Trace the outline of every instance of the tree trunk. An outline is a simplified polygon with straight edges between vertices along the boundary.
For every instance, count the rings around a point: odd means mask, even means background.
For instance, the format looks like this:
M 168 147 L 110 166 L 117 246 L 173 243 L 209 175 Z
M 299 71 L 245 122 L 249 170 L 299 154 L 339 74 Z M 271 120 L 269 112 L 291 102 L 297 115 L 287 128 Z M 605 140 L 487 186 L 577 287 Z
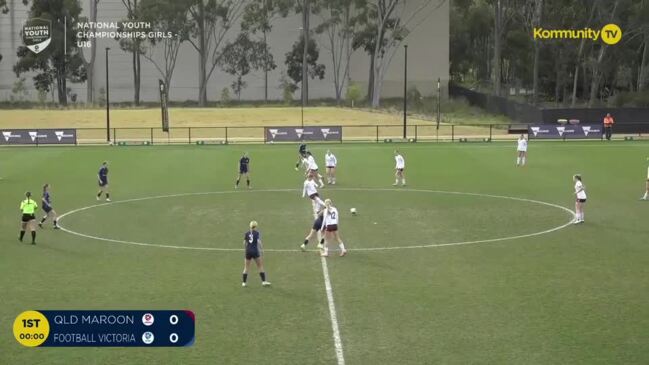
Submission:
M 264 48 L 264 54 L 265 52 L 264 59 L 264 102 L 267 103 L 268 101 L 268 71 L 269 65 L 268 54 L 267 33 L 265 28 L 263 32 Z
M 91 46 L 90 53 L 91 51 L 90 59 L 85 66 L 87 71 L 87 88 L 86 103 L 90 105 L 94 104 L 95 100 L 94 95 L 95 86 L 94 85 L 94 76 L 96 53 L 96 38 L 90 38 Z M 90 20 L 96 23 L 97 19 L 97 6 L 98 0 L 90 0 Z
M 599 90 L 600 74 L 600 69 L 601 63 L 605 55 L 606 49 L 608 48 L 606 44 L 602 44 L 600 50 L 597 60 L 594 64 L 592 68 L 592 75 L 590 95 L 589 101 L 588 103 L 589 107 L 592 106 L 597 96 Z M 611 22 L 614 19 L 619 0 L 616 0 L 613 7 L 610 17 Z
M 199 50 L 198 48 L 199 60 L 199 107 L 205 107 L 207 103 L 207 94 L 206 57 L 205 21 L 205 10 L 203 0 L 198 1 L 198 20 L 197 18 Z
M 580 61 L 582 58 L 583 51 L 585 43 L 585 39 L 582 37 L 575 62 L 575 69 L 573 79 L 573 84 L 571 105 L 573 108 L 576 104 L 577 88 L 580 63 Z M 586 26 L 589 26 L 592 20 L 598 1 L 594 0 L 592 5 L 591 10 Z M 584 65 L 584 74 L 583 76 L 585 80 L 586 75 L 585 70 L 585 62 Z M 586 91 L 585 87 L 583 91 L 582 89 L 582 93 L 584 96 Z
M 303 30 L 304 46 L 303 50 L 302 71 L 302 102 L 304 106 L 308 105 L 308 56 L 309 34 L 310 3 L 310 0 L 304 0 L 303 17 Z
M 141 82 L 140 71 L 141 64 L 140 62 L 139 41 L 133 41 L 134 48 L 132 54 L 132 62 L 134 82 L 134 102 L 135 106 L 140 106 L 140 86 Z
M 502 10 L 501 0 L 496 0 L 494 5 L 495 9 L 494 26 L 494 47 L 493 70 L 493 79 L 494 95 L 499 96 L 501 92 L 501 54 Z
M 67 87 L 65 69 L 64 65 L 57 70 L 57 91 L 59 104 L 63 106 L 67 106 Z
M 374 83 L 374 56 L 373 52 L 370 56 L 370 63 L 368 80 L 367 93 L 367 102 L 371 102 L 373 97 Z
M 86 66 L 87 76 L 87 93 L 86 104 L 90 105 L 94 104 L 94 61 L 90 61 Z M 94 53 L 95 45 L 91 45 L 93 54 Z
M 539 64 L 540 50 L 540 46 L 536 40 L 534 43 L 534 53 L 533 76 L 533 85 L 532 102 L 533 106 L 537 104 L 538 96 L 538 78 Z
M 646 32 L 644 38 L 644 46 L 642 58 L 640 65 L 640 68 L 638 73 L 637 90 L 640 92 L 644 90 L 647 83 L 647 79 L 649 76 L 649 32 Z

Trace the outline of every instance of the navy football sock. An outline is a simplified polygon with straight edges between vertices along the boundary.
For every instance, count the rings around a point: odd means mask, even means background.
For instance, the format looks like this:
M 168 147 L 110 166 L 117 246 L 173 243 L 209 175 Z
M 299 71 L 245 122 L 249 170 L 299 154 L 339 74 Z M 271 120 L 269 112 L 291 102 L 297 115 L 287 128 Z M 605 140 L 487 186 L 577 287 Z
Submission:
M 243 273 L 242 276 L 243 283 L 246 283 L 248 274 L 247 273 Z
M 266 277 L 265 272 L 260 272 L 259 274 L 261 278 L 261 279 L 264 283 L 266 281 Z

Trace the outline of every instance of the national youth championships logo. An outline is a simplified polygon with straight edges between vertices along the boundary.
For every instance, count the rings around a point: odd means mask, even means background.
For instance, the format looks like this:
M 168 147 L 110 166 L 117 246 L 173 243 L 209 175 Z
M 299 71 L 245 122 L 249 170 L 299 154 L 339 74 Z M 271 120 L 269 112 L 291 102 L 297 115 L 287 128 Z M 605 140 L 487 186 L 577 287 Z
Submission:
M 51 21 L 46 19 L 38 18 L 33 18 L 26 21 L 22 30 L 22 34 L 23 42 L 27 48 L 37 55 L 48 47 L 51 42 L 52 32 Z
M 593 41 L 597 41 L 601 39 L 601 41 L 608 45 L 615 45 L 621 40 L 623 32 L 619 26 L 615 24 L 608 24 L 599 29 L 586 28 L 580 29 L 545 29 L 541 27 L 535 28 L 533 30 L 533 35 L 534 39 L 546 40 L 557 39 L 563 39 L 567 40 L 574 39 L 589 39 Z

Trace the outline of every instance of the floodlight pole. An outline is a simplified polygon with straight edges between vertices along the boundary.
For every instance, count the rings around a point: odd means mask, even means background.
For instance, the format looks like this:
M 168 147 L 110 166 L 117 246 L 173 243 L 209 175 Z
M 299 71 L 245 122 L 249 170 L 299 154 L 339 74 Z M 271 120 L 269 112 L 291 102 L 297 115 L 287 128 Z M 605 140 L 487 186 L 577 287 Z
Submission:
M 106 65 L 105 69 L 106 73 L 106 134 L 107 142 L 111 142 L 110 133 L 110 101 L 109 78 L 109 70 L 108 55 L 110 48 L 106 46 L 105 51 L 105 57 Z
M 407 137 L 407 79 L 408 55 L 407 50 L 408 52 L 408 47 L 407 43 L 404 47 L 405 56 L 404 67 L 404 81 L 403 104 L 403 138 L 406 139 Z
M 441 91 L 440 82 L 442 81 L 438 77 L 437 84 L 437 129 L 439 129 L 441 113 Z

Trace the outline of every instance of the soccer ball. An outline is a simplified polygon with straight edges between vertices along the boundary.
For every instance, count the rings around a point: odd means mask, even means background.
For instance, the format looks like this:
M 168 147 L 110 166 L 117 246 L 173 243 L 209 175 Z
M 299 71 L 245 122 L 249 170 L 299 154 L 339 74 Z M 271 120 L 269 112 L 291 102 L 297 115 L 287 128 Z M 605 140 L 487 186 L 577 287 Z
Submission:
M 352 215 L 356 215 L 357 213 L 356 208 L 352 208 L 351 207 L 350 212 Z

